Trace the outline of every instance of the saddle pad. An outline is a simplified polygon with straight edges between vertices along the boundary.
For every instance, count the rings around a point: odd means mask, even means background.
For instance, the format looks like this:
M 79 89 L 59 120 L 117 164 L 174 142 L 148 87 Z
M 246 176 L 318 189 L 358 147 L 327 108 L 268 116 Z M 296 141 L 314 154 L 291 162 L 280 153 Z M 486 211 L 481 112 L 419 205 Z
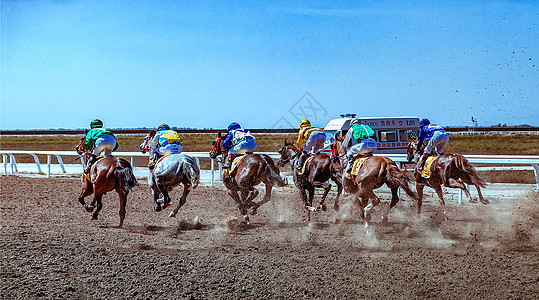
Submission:
M 230 168 L 228 169 L 224 169 L 224 172 L 226 176 L 230 176 L 228 175 L 233 172 L 236 168 L 247 155 L 246 154 L 242 154 L 242 155 L 235 157 L 232 163 Z
M 361 167 L 365 160 L 373 156 L 367 156 L 365 157 L 360 157 L 355 160 L 353 165 L 352 170 L 350 173 L 346 173 L 346 177 L 351 179 L 351 175 L 357 175 Z
M 301 169 L 298 173 L 298 175 L 302 175 L 305 171 L 305 168 L 307 164 L 310 160 L 314 158 L 314 156 L 311 156 L 307 158 Z
M 422 171 L 420 171 L 422 177 L 425 178 L 429 178 L 430 176 L 430 169 L 432 162 L 439 156 L 429 156 Z

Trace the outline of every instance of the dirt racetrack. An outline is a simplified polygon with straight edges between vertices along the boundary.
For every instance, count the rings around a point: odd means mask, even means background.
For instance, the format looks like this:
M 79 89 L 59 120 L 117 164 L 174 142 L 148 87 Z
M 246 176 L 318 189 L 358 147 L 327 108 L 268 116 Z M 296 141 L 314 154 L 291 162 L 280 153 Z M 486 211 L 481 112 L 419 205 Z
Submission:
M 153 212 L 149 188 L 143 181 L 129 197 L 124 228 L 115 228 L 119 221 L 117 193 L 111 192 L 104 197 L 104 207 L 98 220 L 93 222 L 76 199 L 81 186 L 78 178 L 34 178 L 11 176 L 0 176 L 0 299 L 240 299 L 425 299 L 537 299 L 539 292 L 539 199 L 534 191 L 515 200 L 488 197 L 490 205 L 448 202 L 448 221 L 443 220 L 437 198 L 426 198 L 422 218 L 415 218 L 415 204 L 407 197 L 389 215 L 389 224 L 380 223 L 381 210 L 388 204 L 388 195 L 381 195 L 383 202 L 374 214 L 371 226 L 366 230 L 360 223 L 347 195 L 343 198 L 338 213 L 331 208 L 314 216 L 312 222 L 308 223 L 296 192 L 290 189 L 275 189 L 273 200 L 260 208 L 258 215 L 252 216 L 253 226 L 230 229 L 226 221 L 231 217 L 239 217 L 238 211 L 222 188 L 198 187 L 189 197 L 175 219 L 167 217 L 171 207 L 161 212 Z M 176 189 L 171 194 L 175 205 L 182 189 Z M 332 207 L 334 194 L 330 194 L 328 209 Z

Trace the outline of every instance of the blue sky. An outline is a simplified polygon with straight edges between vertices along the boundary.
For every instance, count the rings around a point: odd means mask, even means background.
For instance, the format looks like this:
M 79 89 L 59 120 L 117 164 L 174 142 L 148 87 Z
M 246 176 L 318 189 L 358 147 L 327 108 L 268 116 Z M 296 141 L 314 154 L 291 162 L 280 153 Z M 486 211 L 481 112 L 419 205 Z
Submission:
M 539 127 L 539 1 L 231 1 L 7 1 L 1 1 L 1 129 L 87 128 L 92 119 L 101 118 L 109 128 L 154 127 L 163 122 L 179 127 L 224 128 L 233 120 L 248 128 L 267 128 L 299 125 L 298 118 L 307 117 L 318 127 L 342 113 L 352 112 L 362 116 L 406 116 L 429 117 L 432 122 L 446 126 L 468 125 L 473 115 L 481 126 L 531 124 Z

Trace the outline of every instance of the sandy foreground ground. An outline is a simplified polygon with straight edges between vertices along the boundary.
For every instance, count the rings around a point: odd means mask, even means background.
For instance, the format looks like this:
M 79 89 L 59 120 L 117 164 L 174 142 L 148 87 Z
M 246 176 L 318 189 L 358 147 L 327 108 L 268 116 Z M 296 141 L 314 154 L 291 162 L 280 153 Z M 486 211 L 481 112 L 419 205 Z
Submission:
M 461 205 L 450 198 L 447 202 L 447 221 L 443 216 L 437 199 L 430 196 L 424 202 L 422 216 L 417 218 L 415 202 L 406 197 L 390 212 L 388 224 L 381 223 L 380 215 L 389 202 L 389 194 L 380 193 L 382 202 L 375 212 L 368 228 L 363 227 L 349 196 L 342 197 L 340 211 L 333 210 L 334 192 L 328 197 L 328 211 L 314 214 L 308 223 L 297 192 L 289 188 L 275 188 L 273 200 L 260 208 L 258 214 L 251 217 L 252 226 L 237 226 L 236 218 L 241 217 L 232 200 L 221 187 L 200 186 L 192 192 L 176 218 L 168 218 L 172 207 L 154 213 L 148 186 L 144 181 L 129 196 L 124 228 L 117 228 L 119 200 L 115 191 L 104 196 L 104 206 L 98 221 L 92 221 L 77 200 L 81 186 L 79 178 L 34 178 L 14 176 L 0 176 L 0 299 L 332 299 L 537 299 L 539 294 L 539 197 L 536 191 L 525 192 L 516 197 L 509 191 L 488 194 L 489 205 L 465 202 Z M 177 188 L 171 194 L 175 206 L 182 190 Z

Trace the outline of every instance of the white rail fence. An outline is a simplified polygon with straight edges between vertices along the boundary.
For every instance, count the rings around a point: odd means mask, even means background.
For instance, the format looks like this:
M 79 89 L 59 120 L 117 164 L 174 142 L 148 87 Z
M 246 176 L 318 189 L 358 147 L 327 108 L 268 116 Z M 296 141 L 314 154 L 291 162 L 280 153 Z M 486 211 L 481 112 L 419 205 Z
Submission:
M 465 156 L 471 163 L 478 164 L 484 164 L 493 165 L 490 167 L 476 168 L 482 171 L 487 170 L 534 170 L 536 182 L 539 190 L 539 156 L 515 156 L 493 155 L 467 155 Z M 43 173 L 41 164 L 37 155 L 47 155 L 47 162 L 46 175 L 50 178 L 51 172 L 51 157 L 55 156 L 62 172 L 66 173 L 62 156 L 66 157 L 75 157 L 80 156 L 74 151 L 32 151 L 10 150 L 0 150 L 2 157 L 2 162 L 4 169 L 4 175 L 13 175 L 18 172 L 15 155 L 31 155 L 34 159 L 38 173 Z M 114 152 L 115 157 L 129 157 L 133 166 L 134 157 L 148 157 L 148 154 L 143 154 L 139 152 Z M 219 180 L 222 174 L 221 163 L 218 163 L 219 177 L 215 177 L 216 166 L 215 165 L 215 160 L 211 160 L 211 185 L 213 186 L 215 180 Z M 407 163 L 406 155 L 402 154 L 383 154 L 398 163 L 399 165 Z M 208 152 L 182 152 L 196 158 L 198 163 L 198 158 L 209 158 Z M 260 152 L 269 155 L 275 159 L 279 157 L 279 154 L 275 152 Z

